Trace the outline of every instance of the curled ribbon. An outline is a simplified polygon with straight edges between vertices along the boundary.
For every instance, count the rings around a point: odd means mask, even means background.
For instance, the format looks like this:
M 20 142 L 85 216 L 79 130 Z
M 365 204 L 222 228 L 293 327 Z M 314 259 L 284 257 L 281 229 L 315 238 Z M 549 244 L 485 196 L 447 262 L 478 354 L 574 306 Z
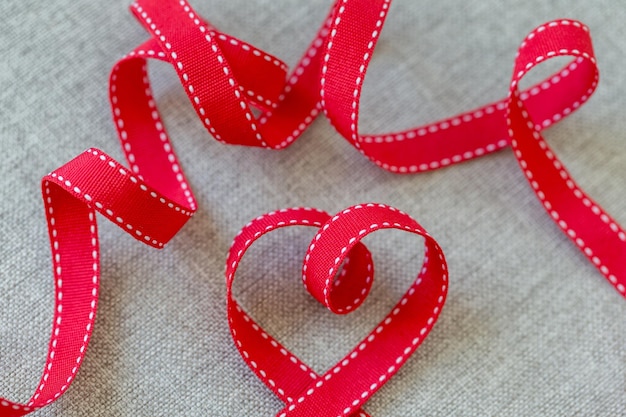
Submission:
M 506 120 L 513 150 L 521 168 L 540 201 L 553 220 L 610 282 L 621 295 L 626 297 L 626 233 L 602 208 L 588 197 L 575 182 L 541 135 L 541 127 L 558 121 L 580 106 L 594 91 L 598 83 L 598 72 L 590 38 L 587 27 L 575 21 L 561 20 L 542 25 L 529 34 L 523 42 L 517 55 L 507 105 Z M 540 124 L 534 123 L 536 113 L 540 113 L 541 102 L 537 103 L 537 108 L 524 99 L 518 88 L 519 82 L 530 70 L 543 61 L 558 56 L 574 56 L 575 60 L 551 80 L 555 86 L 554 101 L 558 101 L 562 110 Z
M 25 405 L 0 398 L 0 416 L 5 417 L 23 416 L 56 400 L 68 389 L 82 363 L 92 332 L 97 306 L 100 275 L 100 259 L 95 211 L 97 211 L 131 235 L 149 245 L 160 248 L 184 225 L 194 211 L 185 201 L 172 199 L 160 194 L 124 167 L 99 150 L 89 149 L 42 179 L 42 190 L 51 247 L 55 288 L 55 303 L 53 325 L 44 371 L 35 392 Z
M 359 407 L 397 372 L 428 334 L 440 314 L 447 291 L 447 268 L 443 252 L 435 240 L 416 222 L 406 214 L 392 207 L 369 203 L 348 208 L 333 216 L 319 210 L 303 208 L 281 210 L 258 217 L 245 226 L 235 239 L 229 252 L 225 271 L 227 284 L 228 318 L 232 337 L 245 362 L 266 385 L 287 404 L 277 417 L 314 416 L 369 416 Z M 318 231 L 308 248 L 303 265 L 303 283 L 315 299 L 335 313 L 343 314 L 356 310 L 366 297 L 374 279 L 373 261 L 369 251 L 361 241 L 366 236 L 378 230 L 392 228 L 408 231 L 424 238 L 425 254 L 422 268 L 414 282 L 388 315 L 346 356 L 323 375 L 318 375 L 261 328 L 239 305 L 234 298 L 232 286 L 237 268 L 247 249 L 260 237 L 273 230 L 294 225 L 319 227 Z M 343 272 L 337 277 L 343 264 Z
M 42 179 L 42 189 L 51 245 L 55 286 L 55 312 L 47 359 L 42 378 L 29 402 L 21 404 L 0 398 L 0 417 L 22 416 L 57 399 L 68 389 L 82 361 L 91 335 L 97 304 L 99 276 L 99 255 L 95 210 L 140 241 L 160 249 L 196 211 L 196 204 L 174 152 L 150 89 L 146 61 L 147 57 L 172 63 L 202 123 L 213 137 L 224 143 L 280 149 L 288 147 L 322 111 L 344 138 L 377 165 L 392 172 L 413 173 L 440 168 L 502 149 L 510 144 L 532 188 L 551 217 L 609 281 L 626 298 L 626 232 L 580 189 L 543 139 L 540 131 L 570 115 L 588 99 L 597 86 L 598 72 L 588 28 L 575 20 L 557 20 L 538 27 L 526 37 L 517 53 L 509 97 L 447 119 L 405 131 L 375 135 L 361 134 L 358 130 L 359 102 L 366 71 L 390 5 L 390 0 L 337 0 L 297 67 L 288 75 L 285 63 L 247 43 L 222 33 L 195 13 L 185 0 L 140 0 L 133 4 L 132 11 L 152 37 L 119 61 L 111 72 L 109 91 L 113 117 L 129 167 L 125 167 L 98 150 L 91 149 Z M 555 56 L 573 56 L 573 61 L 550 78 L 524 91 L 518 91 L 519 82 L 532 67 Z M 315 273 L 306 287 L 334 312 L 347 312 L 344 297 L 355 296 L 347 285 L 344 295 L 322 297 Z M 347 254 L 360 262 L 350 262 L 359 290 L 367 289 L 358 279 L 363 276 L 354 264 L 371 265 L 365 248 L 356 243 Z M 320 404 L 326 392 L 320 388 L 312 399 L 288 405 L 284 412 L 294 416 Z M 306 385 L 303 378 L 295 385 L 284 384 L 291 397 L 300 399 Z M 354 413 L 374 389 L 364 397 L 343 414 Z M 356 369 L 364 363 L 361 358 L 350 365 Z M 255 118 L 251 105 L 262 111 L 261 115 Z
M 550 22 L 535 29 L 524 39 L 516 57 L 510 92 L 507 98 L 444 120 L 408 130 L 375 135 L 361 134 L 358 129 L 360 97 L 366 72 L 390 6 L 390 0 L 337 0 L 307 51 L 286 80 L 286 67 L 280 60 L 218 30 L 199 16 L 185 0 L 137 0 L 130 9 L 151 35 L 150 39 L 117 63 L 111 74 L 111 100 L 118 129 L 128 160 L 139 173 L 139 159 L 162 160 L 164 169 L 154 174 L 155 183 L 166 182 L 167 161 L 175 161 L 169 140 L 149 88 L 145 59 L 154 58 L 171 63 L 200 119 L 214 138 L 225 143 L 279 149 L 290 146 L 322 110 L 340 134 L 365 156 L 384 169 L 399 173 L 414 173 L 436 169 L 484 155 L 511 145 L 522 169 L 537 196 L 552 218 L 619 292 L 626 298 L 626 232 L 579 188 L 541 136 L 542 130 L 565 118 L 587 101 L 597 86 L 598 72 L 588 28 L 578 21 L 564 19 Z M 528 71 L 540 63 L 559 56 L 572 56 L 574 61 L 525 92 L 518 89 L 519 82 Z M 259 117 L 253 117 L 252 105 L 263 111 Z

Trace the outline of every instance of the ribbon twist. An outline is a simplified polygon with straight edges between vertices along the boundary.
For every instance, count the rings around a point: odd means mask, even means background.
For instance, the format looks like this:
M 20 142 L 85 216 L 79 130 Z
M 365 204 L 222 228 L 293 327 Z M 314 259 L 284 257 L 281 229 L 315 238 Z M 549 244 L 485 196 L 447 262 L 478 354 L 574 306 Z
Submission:
M 304 56 L 285 82 L 286 67 L 280 60 L 218 30 L 198 16 L 185 0 L 137 0 L 130 9 L 153 38 L 118 62 L 113 70 L 111 80 L 113 110 L 127 157 L 132 164 L 138 152 L 165 161 L 175 161 L 164 127 L 149 89 L 145 60 L 151 57 L 170 62 L 176 70 L 187 95 L 210 134 L 223 143 L 280 149 L 289 146 L 322 110 L 341 135 L 378 166 L 395 173 L 414 173 L 436 169 L 494 152 L 511 144 L 522 169 L 549 215 L 610 282 L 622 296 L 626 297 L 626 268 L 622 261 L 626 256 L 626 232 L 579 188 L 542 138 L 542 130 L 567 117 L 587 101 L 597 86 L 598 72 L 588 28 L 578 21 L 566 19 L 549 22 L 532 31 L 523 42 L 516 57 L 510 93 L 506 98 L 441 121 L 403 131 L 380 134 L 361 134 L 358 129 L 361 92 L 368 66 L 388 13 L 391 0 L 337 0 Z M 557 56 L 574 56 L 574 61 L 528 90 L 518 91 L 519 80 L 536 64 Z M 114 88 L 120 81 L 126 87 L 118 95 Z M 260 108 L 261 114 L 255 118 L 251 105 Z M 183 178 L 176 163 L 174 172 Z M 257 76 L 257 85 L 249 74 Z M 147 144 L 164 142 L 153 147 Z
M 0 417 L 20 417 L 51 403 L 61 396 L 69 387 L 82 363 L 92 332 L 97 307 L 100 276 L 100 258 L 95 211 L 99 212 L 135 238 L 153 247 L 160 248 L 171 239 L 193 214 L 193 209 L 156 191 L 121 165 L 99 150 L 89 149 L 42 179 L 42 191 L 51 247 L 55 288 L 55 301 L 53 327 L 43 373 L 35 392 L 27 403 L 23 404 L 0 398 Z

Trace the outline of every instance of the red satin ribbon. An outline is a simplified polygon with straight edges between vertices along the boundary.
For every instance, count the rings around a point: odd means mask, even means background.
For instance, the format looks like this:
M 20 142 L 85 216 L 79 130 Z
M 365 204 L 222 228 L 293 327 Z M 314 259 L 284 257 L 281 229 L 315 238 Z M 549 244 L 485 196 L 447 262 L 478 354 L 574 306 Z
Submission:
M 110 77 L 110 95 L 114 119 L 130 168 L 126 168 L 98 150 L 89 150 L 42 179 L 42 188 L 52 251 L 55 286 L 55 313 L 47 361 L 38 388 L 26 405 L 0 399 L 0 416 L 22 416 L 57 399 L 69 387 L 83 359 L 91 335 L 97 304 L 99 273 L 99 257 L 95 211 L 99 212 L 137 239 L 160 249 L 195 212 L 196 204 L 175 155 L 152 96 L 146 66 L 147 57 L 172 63 L 202 123 L 217 140 L 227 143 L 280 149 L 290 145 L 322 110 L 341 135 L 376 164 L 392 172 L 409 173 L 435 169 L 492 152 L 511 144 L 522 169 L 549 214 L 622 296 L 626 296 L 626 235 L 621 227 L 581 191 L 541 136 L 542 129 L 568 116 L 587 100 L 597 86 L 598 72 L 587 27 L 577 21 L 559 20 L 538 27 L 524 41 L 517 55 L 509 97 L 502 100 L 439 122 L 406 131 L 367 136 L 358 132 L 359 101 L 365 74 L 391 1 L 338 0 L 303 57 L 289 77 L 283 62 L 251 45 L 218 31 L 198 16 L 185 1 L 141 0 L 133 5 L 132 10 L 152 37 L 116 64 Z M 245 242 L 238 236 L 229 257 L 229 318 L 237 346 L 249 365 L 288 405 L 279 415 L 365 415 L 358 407 L 402 364 L 434 324 L 445 294 L 445 263 L 436 243 L 409 217 L 382 205 L 344 211 L 331 220 L 322 212 L 294 209 L 268 215 L 246 227 L 241 236 L 254 232 Z M 360 352 L 359 347 L 325 376 L 312 375 L 298 359 L 273 345 L 273 340 L 236 307 L 230 288 L 237 262 L 257 234 L 292 223 L 318 225 L 327 222 L 318 236 L 326 244 L 313 246 L 305 263 L 305 284 L 315 297 L 334 312 L 343 313 L 357 307 L 367 293 L 367 268 L 372 266 L 367 249 L 359 243 L 358 233 L 369 226 L 406 228 L 425 237 L 428 259 L 416 290 L 431 289 L 439 298 L 426 291 L 421 306 L 414 306 L 408 293 L 406 304 L 380 333 Z M 525 91 L 518 91 L 519 80 L 534 66 L 552 57 L 572 56 L 574 60 L 555 75 Z M 351 284 L 327 287 L 343 258 L 351 260 L 345 270 Z M 399 362 L 384 369 L 388 361 L 369 354 L 387 348 Z M 376 369 L 365 381 L 375 375 L 384 379 L 367 387 L 359 382 L 365 369 Z M 396 323 L 412 335 L 419 329 L 419 339 L 403 340 Z M 405 308 L 421 318 L 412 324 L 403 319 Z M 329 400 L 328 391 L 340 386 L 342 395 Z M 338 247 L 349 235 L 357 239 L 344 246 Z M 268 363 L 265 355 L 276 356 L 276 362 Z M 255 118 L 251 105 L 263 111 Z M 323 272 L 329 259 L 336 263 Z

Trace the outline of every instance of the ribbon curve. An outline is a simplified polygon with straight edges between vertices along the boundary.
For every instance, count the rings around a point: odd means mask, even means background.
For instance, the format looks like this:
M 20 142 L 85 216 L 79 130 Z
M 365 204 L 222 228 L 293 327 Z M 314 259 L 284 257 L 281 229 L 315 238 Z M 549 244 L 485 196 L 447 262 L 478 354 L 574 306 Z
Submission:
M 68 389 L 82 363 L 92 333 L 97 307 L 100 276 L 100 260 L 96 216 L 96 210 L 135 238 L 153 247 L 160 248 L 171 239 L 193 214 L 194 210 L 188 206 L 157 192 L 142 180 L 104 153 L 95 149 L 89 149 L 42 179 L 42 191 L 51 247 L 55 288 L 55 300 L 53 326 L 44 370 L 35 392 L 26 405 L 0 398 L 0 416 L 5 417 L 23 416 L 56 400 Z

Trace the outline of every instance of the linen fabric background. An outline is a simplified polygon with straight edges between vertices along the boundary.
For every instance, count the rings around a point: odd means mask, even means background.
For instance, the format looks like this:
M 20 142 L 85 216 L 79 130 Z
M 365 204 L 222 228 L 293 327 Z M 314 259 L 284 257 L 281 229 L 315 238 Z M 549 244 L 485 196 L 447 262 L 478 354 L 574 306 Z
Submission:
M 362 157 L 321 117 L 291 148 L 279 152 L 222 145 L 211 138 L 199 122 L 172 69 L 163 63 L 150 63 L 153 86 L 165 122 L 199 204 L 198 212 L 163 251 L 147 248 L 99 216 L 102 269 L 100 304 L 90 348 L 75 382 L 60 400 L 34 416 L 271 416 L 283 405 L 249 370 L 233 345 L 226 322 L 224 264 L 232 238 L 245 223 L 262 213 L 283 207 L 314 206 L 333 213 L 353 204 L 374 201 L 394 205 L 416 218 L 442 245 L 450 266 L 450 293 L 442 314 L 430 336 L 402 370 L 364 406 L 374 416 L 450 416 L 498 415 L 605 416 L 626 415 L 626 303 L 550 220 L 525 180 L 510 149 L 483 158 L 430 173 L 402 176 L 383 171 Z M 53 311 L 53 280 L 39 179 L 89 147 L 96 147 L 123 161 L 108 104 L 108 74 L 115 61 L 148 37 L 128 11 L 129 1 L 57 0 L 53 2 L 3 0 L 0 8 L 0 396 L 25 402 L 35 389 L 45 360 Z M 433 2 L 395 0 L 365 81 L 361 118 L 361 132 L 382 132 L 424 124 L 505 96 L 517 47 L 529 31 L 548 20 L 564 17 L 579 19 L 590 26 L 600 70 L 598 91 L 578 112 L 544 133 L 548 141 L 582 187 L 622 224 L 626 224 L 626 117 L 626 2 L 611 0 L 505 0 L 444 0 Z M 320 372 L 332 366 L 382 318 L 414 279 L 423 253 L 419 238 L 386 230 L 367 238 L 377 270 L 373 292 L 359 312 L 337 318 L 316 303 L 302 288 L 299 268 L 313 228 L 294 228 L 271 233 L 251 248 L 240 269 L 235 288 L 236 297 L 265 328 Z M 192 0 L 191 5 L 218 28 L 273 53 L 293 66 L 304 52 L 330 6 L 331 0 L 300 1 Z

